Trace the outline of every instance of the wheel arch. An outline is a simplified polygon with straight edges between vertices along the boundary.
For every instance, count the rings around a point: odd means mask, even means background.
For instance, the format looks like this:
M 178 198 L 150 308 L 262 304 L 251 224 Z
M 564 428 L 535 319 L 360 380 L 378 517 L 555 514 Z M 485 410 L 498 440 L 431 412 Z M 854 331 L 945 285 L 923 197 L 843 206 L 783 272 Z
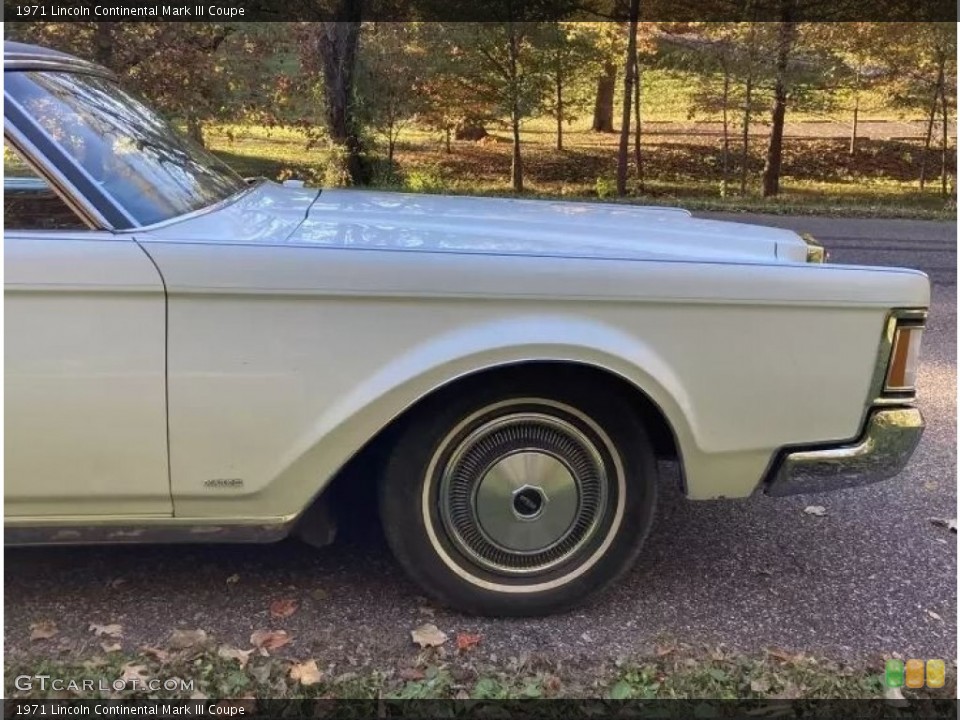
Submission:
M 625 392 L 647 428 L 658 455 L 679 460 L 682 484 L 685 449 L 695 447 L 692 431 L 683 408 L 691 407 L 681 381 L 649 344 L 616 328 L 588 320 L 540 316 L 518 318 L 477 328 L 473 326 L 437 339 L 393 359 L 365 382 L 346 393 L 336 405 L 328 409 L 310 434 L 314 438 L 275 481 L 299 497 L 298 508 L 308 509 L 320 498 L 337 497 L 345 485 L 364 484 L 357 476 L 372 475 L 371 467 L 382 461 L 389 442 L 422 405 L 442 393 L 453 392 L 467 383 L 495 381 L 498 376 L 521 372 L 550 372 L 571 373 L 581 380 L 598 383 L 610 392 Z M 316 467 L 331 463 L 330 451 L 343 457 L 334 468 L 318 473 Z
M 387 423 L 345 463 L 313 498 L 303 514 L 304 518 L 317 518 L 316 508 L 335 508 L 335 513 L 340 519 L 349 518 L 348 525 L 358 529 L 369 528 L 375 519 L 370 499 L 376 497 L 376 484 L 398 436 L 425 406 L 442 400 L 445 394 L 474 391 L 478 385 L 493 384 L 527 374 L 550 374 L 559 382 L 588 382 L 600 392 L 622 392 L 645 428 L 658 459 L 676 461 L 679 467 L 681 490 L 685 491 L 682 452 L 676 429 L 663 409 L 641 388 L 622 375 L 608 368 L 576 360 L 535 359 L 507 362 L 483 367 L 448 380 L 422 395 Z

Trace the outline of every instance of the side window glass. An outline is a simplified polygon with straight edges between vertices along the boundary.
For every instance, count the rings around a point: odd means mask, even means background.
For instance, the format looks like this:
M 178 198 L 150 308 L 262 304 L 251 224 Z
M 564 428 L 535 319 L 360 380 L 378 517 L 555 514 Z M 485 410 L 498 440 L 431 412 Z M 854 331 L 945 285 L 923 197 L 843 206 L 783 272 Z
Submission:
M 36 230 L 89 229 L 83 221 L 23 159 L 13 146 L 5 138 L 3 159 L 4 179 L 4 215 L 3 220 L 4 230 Z

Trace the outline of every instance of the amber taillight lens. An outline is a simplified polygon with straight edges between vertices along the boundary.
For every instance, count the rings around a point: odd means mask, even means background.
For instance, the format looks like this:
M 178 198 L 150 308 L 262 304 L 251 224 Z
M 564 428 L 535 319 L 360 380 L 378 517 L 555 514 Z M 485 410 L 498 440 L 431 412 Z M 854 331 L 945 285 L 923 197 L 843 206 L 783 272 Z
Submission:
M 898 326 L 895 332 L 890 361 L 886 379 L 885 390 L 895 392 L 915 391 L 916 386 L 916 377 L 919 364 L 920 349 L 923 327 L 918 325 Z

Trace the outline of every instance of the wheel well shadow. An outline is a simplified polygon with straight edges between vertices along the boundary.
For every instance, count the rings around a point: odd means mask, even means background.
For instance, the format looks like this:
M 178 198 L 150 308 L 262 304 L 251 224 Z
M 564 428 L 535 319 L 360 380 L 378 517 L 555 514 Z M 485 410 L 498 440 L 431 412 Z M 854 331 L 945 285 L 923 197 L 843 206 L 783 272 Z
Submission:
M 436 389 L 413 404 L 381 430 L 358 451 L 337 473 L 329 485 L 303 514 L 303 522 L 326 515 L 326 508 L 332 509 L 340 537 L 380 534 L 377 506 L 377 483 L 399 435 L 418 415 L 426 405 L 442 401 L 448 394 L 475 391 L 479 385 L 493 391 L 498 383 L 509 380 L 512 384 L 534 373 L 540 380 L 546 373 L 561 387 L 572 383 L 587 384 L 598 393 L 616 393 L 627 399 L 646 429 L 658 460 L 681 461 L 680 484 L 683 492 L 682 462 L 674 430 L 662 410 L 639 388 L 621 376 L 602 368 L 577 362 L 551 361 L 530 361 L 510 364 L 482 370 L 458 378 Z M 321 506 L 325 509 L 323 514 L 317 511 Z

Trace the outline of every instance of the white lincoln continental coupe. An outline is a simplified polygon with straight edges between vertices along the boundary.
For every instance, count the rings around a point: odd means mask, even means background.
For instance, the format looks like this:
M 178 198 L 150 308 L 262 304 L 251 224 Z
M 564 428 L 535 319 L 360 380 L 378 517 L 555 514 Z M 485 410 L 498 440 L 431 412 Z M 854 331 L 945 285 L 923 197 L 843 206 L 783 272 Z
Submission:
M 333 536 L 337 490 L 359 465 L 378 479 L 370 491 L 395 557 L 428 594 L 469 613 L 533 615 L 570 608 L 616 580 L 637 556 L 655 516 L 658 458 L 678 462 L 683 493 L 692 500 L 825 491 L 889 478 L 904 468 L 924 429 L 914 398 L 919 347 L 929 299 L 928 279 L 918 271 L 823 264 L 822 248 L 790 231 L 692 218 L 686 211 L 623 205 L 447 197 L 282 186 L 265 180 L 247 181 L 176 133 L 102 68 L 58 52 L 9 42 L 5 47 L 5 104 L 6 544 L 270 541 L 294 534 L 318 543 Z

